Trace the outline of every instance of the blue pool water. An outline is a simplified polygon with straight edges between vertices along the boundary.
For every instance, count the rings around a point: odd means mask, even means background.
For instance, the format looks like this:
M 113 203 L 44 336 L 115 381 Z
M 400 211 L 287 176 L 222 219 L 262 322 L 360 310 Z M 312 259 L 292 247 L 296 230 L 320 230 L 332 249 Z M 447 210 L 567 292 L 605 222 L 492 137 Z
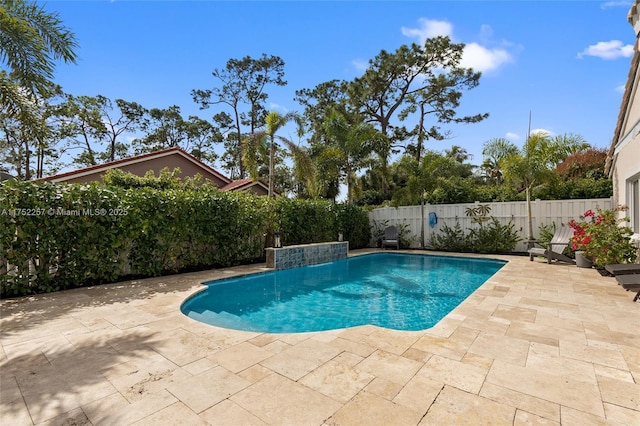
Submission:
M 330 330 L 368 324 L 396 330 L 422 330 L 433 326 L 503 266 L 506 262 L 495 260 L 392 253 L 375 253 L 323 264 L 206 282 L 207 289 L 186 300 L 181 307 L 182 312 L 193 319 L 216 326 L 249 331 L 277 333 L 289 333 Z

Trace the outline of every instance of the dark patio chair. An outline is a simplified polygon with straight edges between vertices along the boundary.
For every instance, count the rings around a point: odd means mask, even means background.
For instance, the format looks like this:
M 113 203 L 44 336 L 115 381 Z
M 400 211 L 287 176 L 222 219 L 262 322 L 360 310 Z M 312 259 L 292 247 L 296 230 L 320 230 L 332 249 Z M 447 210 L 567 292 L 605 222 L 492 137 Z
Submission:
M 632 290 L 638 290 L 633 300 L 635 303 L 640 297 L 640 274 L 624 274 L 622 275 L 616 275 L 615 277 L 618 282 L 624 289 L 628 291 Z
M 386 246 L 395 246 L 396 249 L 399 249 L 399 241 L 398 230 L 396 226 L 388 226 L 385 230 L 385 234 L 382 240 L 382 246 L 383 250 Z
M 617 275 L 636 274 L 640 274 L 640 264 L 608 264 L 604 266 L 606 271 L 615 276 Z

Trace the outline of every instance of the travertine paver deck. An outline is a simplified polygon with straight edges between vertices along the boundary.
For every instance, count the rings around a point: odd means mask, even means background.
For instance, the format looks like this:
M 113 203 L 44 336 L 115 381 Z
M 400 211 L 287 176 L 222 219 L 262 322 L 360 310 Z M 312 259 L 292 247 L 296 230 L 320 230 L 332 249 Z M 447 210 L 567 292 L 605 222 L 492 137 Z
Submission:
M 149 279 L 1 301 L 0 364 L 0 422 L 4 425 L 59 424 L 148 425 L 448 425 L 463 424 L 514 425 L 539 424 L 592 425 L 640 425 L 640 303 L 632 303 L 632 295 L 619 287 L 613 278 L 601 277 L 597 272 L 559 263 L 551 265 L 514 256 L 507 265 L 432 329 L 419 332 L 402 332 L 367 326 L 317 333 L 291 334 L 261 334 L 222 329 L 202 324 L 183 316 L 178 309 L 186 297 L 199 290 L 201 281 L 259 270 L 264 264 Z

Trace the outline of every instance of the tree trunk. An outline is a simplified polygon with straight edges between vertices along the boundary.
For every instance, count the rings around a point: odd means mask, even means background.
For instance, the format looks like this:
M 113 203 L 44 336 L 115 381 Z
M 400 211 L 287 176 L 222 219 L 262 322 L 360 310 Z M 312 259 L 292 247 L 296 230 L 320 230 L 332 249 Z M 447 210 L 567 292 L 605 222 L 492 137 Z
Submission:
M 420 117 L 418 135 L 417 146 L 416 151 L 416 159 L 419 165 L 421 159 L 421 155 L 423 147 L 424 135 L 424 104 L 420 104 Z
M 24 154 L 25 162 L 24 161 L 25 171 L 25 180 L 29 180 L 31 179 L 30 160 L 30 153 L 29 144 L 27 140 L 25 138 L 24 145 L 25 150 Z
M 274 196 L 274 164 L 275 150 L 275 146 L 273 138 L 272 139 L 269 148 L 269 178 L 268 187 L 269 185 L 268 194 L 269 198 Z
M 527 215 L 528 220 L 527 229 L 527 249 L 533 248 L 534 244 L 533 234 L 532 215 L 531 207 L 530 190 L 530 186 L 526 186 L 526 193 Z
M 241 127 L 239 115 L 237 105 L 234 109 L 235 121 L 237 136 L 237 157 L 234 159 L 236 160 L 239 172 L 239 179 L 245 178 L 245 170 L 243 160 L 243 152 L 241 131 Z M 271 192 L 271 185 L 270 190 Z

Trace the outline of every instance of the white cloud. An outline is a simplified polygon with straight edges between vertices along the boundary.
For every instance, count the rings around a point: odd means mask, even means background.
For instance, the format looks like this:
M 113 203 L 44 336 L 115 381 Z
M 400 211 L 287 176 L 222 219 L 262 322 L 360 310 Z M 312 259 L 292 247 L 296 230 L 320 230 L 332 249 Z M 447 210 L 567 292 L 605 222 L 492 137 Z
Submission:
M 615 88 L 615 91 L 619 93 L 624 93 L 625 89 L 625 85 L 620 85 Z
M 520 138 L 520 136 L 516 133 L 511 132 L 507 132 L 505 136 L 507 139 L 512 140 L 519 140 Z
M 483 42 L 466 42 L 460 66 L 473 68 L 474 70 L 484 72 L 494 70 L 507 63 L 513 61 L 512 54 L 504 48 L 496 47 L 497 48 L 487 47 L 493 34 L 493 30 L 490 25 L 482 24 L 480 30 L 479 39 Z M 437 36 L 448 36 L 455 41 L 453 30 L 453 26 L 450 22 L 446 21 L 431 20 L 426 18 L 418 18 L 419 28 L 411 28 L 401 27 L 402 34 L 410 38 L 414 38 L 418 40 L 420 44 L 423 44 L 427 38 L 431 38 Z M 504 46 L 510 43 L 502 42 Z
M 289 111 L 288 108 L 285 107 L 276 103 L 270 103 L 269 108 L 270 111 L 276 110 L 280 110 L 286 113 Z
M 623 57 L 631 57 L 633 54 L 633 45 L 628 44 L 624 45 L 622 41 L 618 40 L 610 40 L 612 41 L 599 42 L 594 45 L 590 45 L 578 54 L 578 58 L 582 58 L 584 56 L 594 56 L 602 59 L 609 60 L 617 59 Z
M 426 39 L 438 36 L 448 36 L 453 38 L 453 25 L 446 21 L 431 20 L 424 18 L 419 18 L 420 28 L 414 29 L 403 27 L 401 28 L 402 34 L 410 38 L 417 38 L 420 44 L 424 43 Z
M 497 68 L 504 64 L 512 61 L 512 57 L 506 50 L 498 48 L 490 49 L 480 45 L 478 43 L 472 42 L 473 43 L 466 44 L 464 50 L 460 66 L 472 68 L 476 71 L 486 72 Z
M 530 133 L 532 135 L 539 134 L 542 136 L 546 135 L 549 136 L 553 136 L 554 134 L 555 133 L 551 131 L 546 129 L 540 128 L 536 129 L 532 129 Z
M 617 1 L 613 0 L 615 1 L 608 1 L 604 3 L 600 4 L 602 9 L 606 9 L 614 7 L 630 7 L 632 3 L 631 1 Z

